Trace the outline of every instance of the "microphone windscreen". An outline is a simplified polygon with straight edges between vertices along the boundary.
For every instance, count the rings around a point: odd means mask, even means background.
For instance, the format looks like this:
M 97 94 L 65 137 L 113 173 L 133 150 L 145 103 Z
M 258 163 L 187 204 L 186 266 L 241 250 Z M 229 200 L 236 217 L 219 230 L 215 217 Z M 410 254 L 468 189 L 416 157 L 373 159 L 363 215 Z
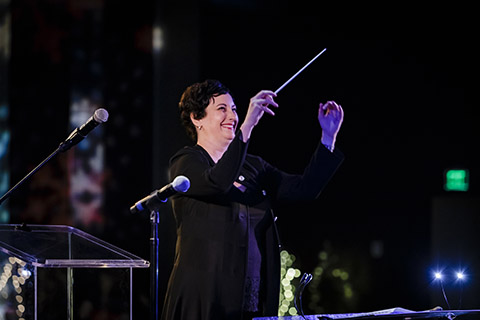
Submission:
M 101 108 L 96 110 L 93 116 L 95 121 L 99 123 L 102 123 L 107 121 L 109 116 L 108 112 L 105 109 Z
M 172 186 L 175 191 L 181 192 L 185 192 L 188 190 L 190 186 L 190 182 L 188 178 L 184 176 L 180 175 L 175 178 L 172 183 Z

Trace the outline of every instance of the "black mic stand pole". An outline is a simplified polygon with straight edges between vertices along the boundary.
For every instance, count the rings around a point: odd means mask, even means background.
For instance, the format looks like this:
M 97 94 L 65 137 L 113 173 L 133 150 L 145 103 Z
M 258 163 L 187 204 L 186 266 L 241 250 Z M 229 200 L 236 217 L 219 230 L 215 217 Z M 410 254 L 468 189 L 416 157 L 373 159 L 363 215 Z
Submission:
M 150 304 L 151 320 L 159 320 L 159 310 L 158 305 L 159 293 L 158 295 L 159 287 L 159 235 L 158 230 L 159 218 L 159 214 L 158 210 L 152 210 L 150 215 L 151 227 L 151 237 L 150 239 L 151 243 L 150 258 L 151 263 L 150 268 Z
M 71 148 L 74 144 L 78 143 L 80 140 L 76 141 L 72 141 L 72 139 L 68 139 L 61 143 L 60 143 L 59 147 L 36 167 L 23 178 L 0 198 L 0 205 L 19 187 L 29 178 L 34 174 L 53 157 L 60 152 L 64 152 Z
M 55 151 L 44 160 L 36 167 L 29 173 L 23 178 L 0 198 L 0 205 L 20 186 L 31 176 L 35 173 L 46 163 L 60 151 L 61 151 L 61 147 L 58 147 Z
M 60 143 L 57 149 L 22 179 L 13 187 L 3 195 L 0 199 L 0 206 L 11 194 L 31 176 L 35 173 L 47 162 L 54 156 L 59 152 L 64 152 L 68 150 L 72 147 L 77 144 L 85 138 L 88 133 L 92 130 L 100 123 L 107 121 L 108 117 L 108 112 L 104 109 L 97 109 L 94 114 L 86 123 L 81 126 L 76 128 L 67 138 L 67 139 Z

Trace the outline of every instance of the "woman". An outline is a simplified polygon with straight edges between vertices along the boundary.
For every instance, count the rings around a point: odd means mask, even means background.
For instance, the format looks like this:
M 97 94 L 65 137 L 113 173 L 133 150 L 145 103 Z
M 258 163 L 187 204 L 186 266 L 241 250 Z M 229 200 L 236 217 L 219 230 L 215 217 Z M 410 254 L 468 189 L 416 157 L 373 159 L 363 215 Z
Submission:
M 183 125 L 197 144 L 192 147 L 185 147 L 171 158 L 170 167 L 171 178 L 182 174 L 190 179 L 191 187 L 186 193 L 172 197 L 172 204 L 177 226 L 177 240 L 174 266 L 170 278 L 161 319 L 250 319 L 255 316 L 276 316 L 278 311 L 280 272 L 279 243 L 275 227 L 275 218 L 271 210 L 273 201 L 297 201 L 316 198 L 343 160 L 342 154 L 334 148 L 336 137 L 343 120 L 343 109 L 332 100 L 319 106 L 318 118 L 322 131 L 321 142 L 307 167 L 302 175 L 287 174 L 270 165 L 261 158 L 247 153 L 248 144 L 253 129 L 265 113 L 274 115 L 273 109 L 279 106 L 274 100 L 276 93 L 267 90 L 261 91 L 252 98 L 244 121 L 240 126 L 235 104 L 229 90 L 217 80 L 207 80 L 188 87 L 182 95 L 179 105 Z

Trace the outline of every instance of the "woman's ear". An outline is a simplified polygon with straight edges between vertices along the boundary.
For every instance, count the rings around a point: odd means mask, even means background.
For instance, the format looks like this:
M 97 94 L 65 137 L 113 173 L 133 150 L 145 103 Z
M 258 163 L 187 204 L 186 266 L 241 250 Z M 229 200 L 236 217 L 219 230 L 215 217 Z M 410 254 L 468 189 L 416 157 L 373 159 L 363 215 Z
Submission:
M 201 128 L 201 120 L 199 120 L 195 119 L 194 114 L 192 113 L 190 113 L 190 118 L 193 124 L 197 129 L 200 128 Z

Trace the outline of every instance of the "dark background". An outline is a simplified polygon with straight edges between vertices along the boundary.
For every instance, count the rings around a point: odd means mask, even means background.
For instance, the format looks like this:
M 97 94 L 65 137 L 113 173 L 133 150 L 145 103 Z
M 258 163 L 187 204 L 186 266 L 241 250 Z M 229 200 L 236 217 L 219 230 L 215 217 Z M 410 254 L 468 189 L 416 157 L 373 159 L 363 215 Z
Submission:
M 182 91 L 191 83 L 209 78 L 219 79 L 232 90 L 242 118 L 250 98 L 261 89 L 275 90 L 325 47 L 327 51 L 285 88 L 276 99 L 280 106 L 275 117 L 265 116 L 253 134 L 249 150 L 287 172 L 301 172 L 322 135 L 316 119 L 318 103 L 333 99 L 344 107 L 345 119 L 336 142 L 347 158 L 319 199 L 311 203 L 276 207 L 281 237 L 286 250 L 296 256 L 295 266 L 303 272 L 314 272 L 320 252 L 328 252 L 325 270 L 340 268 L 350 274 L 346 282 L 325 274 L 313 289 L 322 291 L 320 299 L 310 302 L 306 291 L 305 313 L 362 312 L 399 306 L 419 311 L 440 305 L 448 309 L 438 288 L 432 281 L 431 268 L 467 266 L 470 279 L 463 289 L 463 305 L 450 301 L 450 308 L 477 308 L 479 258 L 477 252 L 479 241 L 474 222 L 479 211 L 478 199 L 477 100 L 478 49 L 473 6 L 422 7 L 401 3 L 377 7 L 341 5 L 335 6 L 305 1 L 136 1 L 38 1 L 17 0 L 11 2 L 11 51 L 8 82 L 11 140 L 11 186 L 55 149 L 67 134 L 72 87 L 100 91 L 111 118 L 103 126 L 106 151 L 105 226 L 76 226 L 149 261 L 149 218 L 146 214 L 132 215 L 128 210 L 134 202 L 169 182 L 166 173 L 169 157 L 184 144 L 191 144 L 179 123 L 176 107 Z M 68 199 L 56 196 L 54 188 L 38 190 L 28 183 L 8 201 L 12 223 L 69 223 Z M 162 290 L 170 268 L 173 251 L 174 225 L 168 205 L 161 215 L 161 272 Z M 470 172 L 470 190 L 462 194 L 443 191 L 443 174 L 447 168 L 467 168 Z M 148 314 L 149 270 L 135 270 L 135 309 L 137 314 Z M 66 182 L 63 153 L 50 162 L 35 179 Z M 159 52 L 151 51 L 152 26 L 162 27 L 164 46 Z M 443 216 L 447 215 L 461 222 L 452 225 L 439 218 L 434 204 L 440 202 Z M 31 213 L 33 197 L 39 204 L 55 197 L 52 205 Z M 347 300 L 343 293 L 347 282 L 355 295 Z M 453 297 L 460 288 L 446 284 Z M 439 245 L 444 243 L 460 243 L 460 247 Z M 94 82 L 95 67 L 101 69 Z

